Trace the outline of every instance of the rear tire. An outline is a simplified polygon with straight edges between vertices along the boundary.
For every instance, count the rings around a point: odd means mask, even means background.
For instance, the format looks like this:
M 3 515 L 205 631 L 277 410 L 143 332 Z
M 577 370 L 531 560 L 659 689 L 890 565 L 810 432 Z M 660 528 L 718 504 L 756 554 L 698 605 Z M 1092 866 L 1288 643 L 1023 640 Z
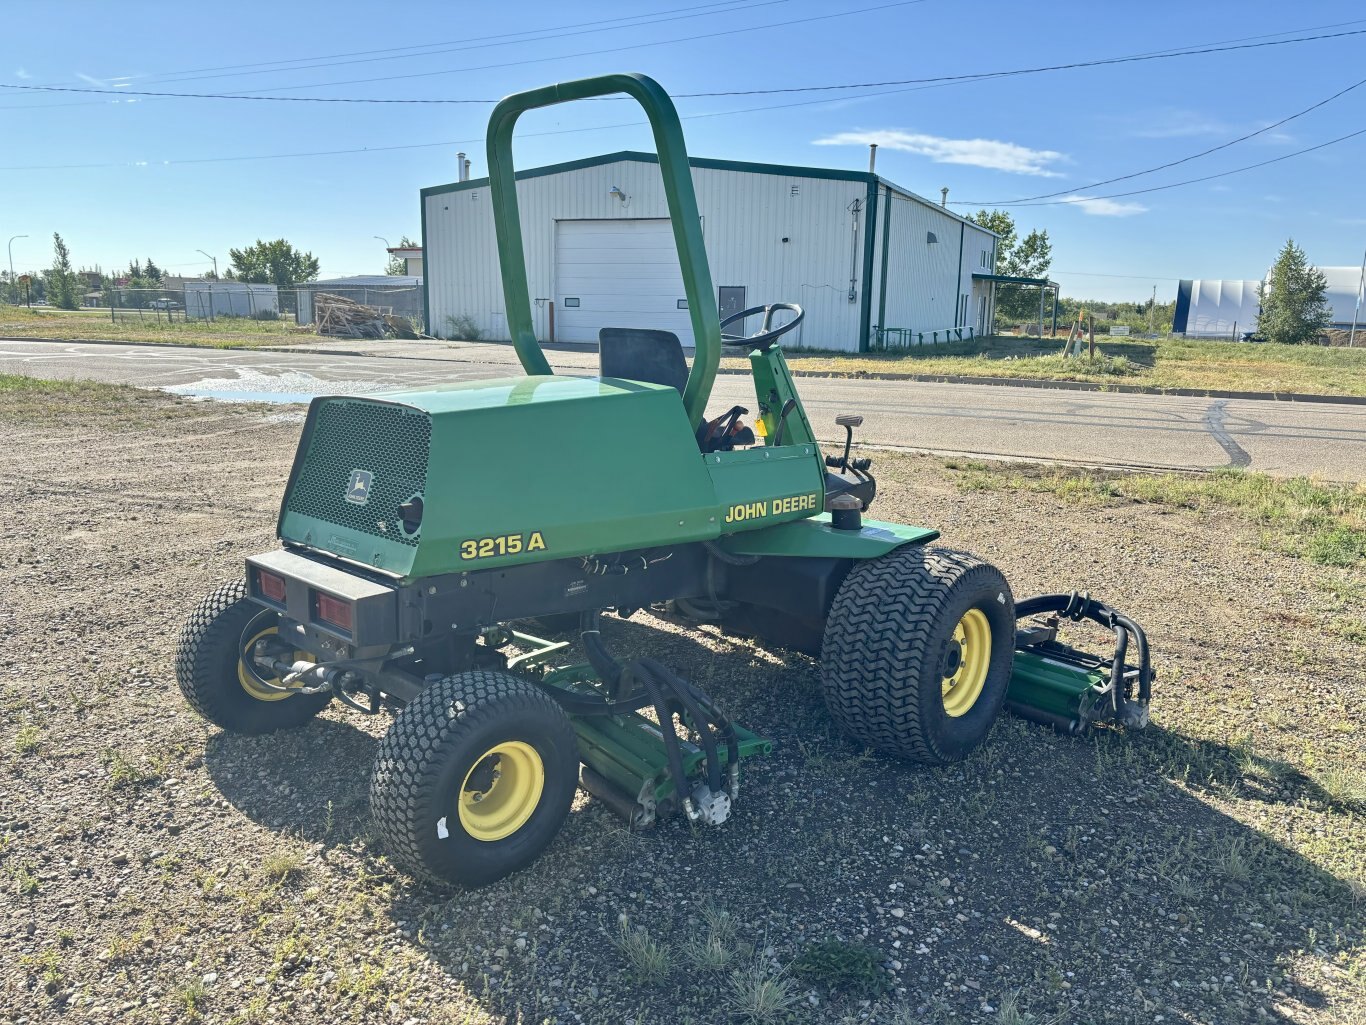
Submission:
M 822 679 L 827 706 L 838 725 L 853 739 L 885 752 L 931 765 L 961 760 L 983 742 L 1002 707 L 1013 664 L 1015 620 L 1013 596 L 1001 572 L 966 552 L 907 545 L 854 567 L 843 582 L 827 618 L 822 651 Z
M 554 700 L 533 683 L 501 671 L 475 670 L 446 677 L 428 686 L 402 710 L 381 743 L 371 781 L 371 810 L 393 861 L 409 873 L 430 882 L 480 887 L 530 864 L 552 841 L 568 813 L 577 786 L 579 758 L 576 734 L 566 714 Z
M 252 735 L 303 726 L 330 703 L 330 695 L 278 695 L 259 687 L 246 672 L 240 658 L 243 642 L 275 628 L 278 616 L 246 597 L 245 580 L 239 579 L 221 585 L 200 603 L 182 629 L 177 648 L 176 671 L 179 686 L 188 703 L 204 718 L 231 733 Z

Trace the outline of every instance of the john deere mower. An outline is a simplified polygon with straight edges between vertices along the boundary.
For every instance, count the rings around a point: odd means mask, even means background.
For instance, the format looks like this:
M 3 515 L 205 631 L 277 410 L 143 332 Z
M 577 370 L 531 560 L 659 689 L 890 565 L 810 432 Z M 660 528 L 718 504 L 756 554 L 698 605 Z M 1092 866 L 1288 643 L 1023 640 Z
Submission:
M 870 459 L 853 455 L 858 415 L 839 417 L 843 444 L 824 455 L 777 342 L 803 320 L 801 307 L 780 302 L 719 319 L 681 126 L 668 94 L 647 76 L 618 74 L 544 87 L 505 98 L 492 113 L 488 141 L 490 185 L 509 330 L 527 376 L 374 395 L 319 397 L 311 402 L 280 510 L 277 549 L 247 558 L 245 572 L 204 599 L 182 630 L 175 669 L 190 705 L 226 731 L 253 735 L 303 725 L 334 700 L 368 715 L 399 708 L 379 748 L 370 785 L 373 815 L 393 860 L 428 881 L 482 885 L 528 864 L 552 841 L 579 785 L 639 828 L 675 814 L 712 827 L 726 822 L 738 801 L 741 759 L 768 751 L 771 744 L 735 723 L 697 684 L 650 655 L 612 652 L 600 633 L 604 615 L 625 619 L 646 608 L 818 657 L 829 714 L 852 739 L 890 755 L 936 765 L 965 758 L 982 742 L 1003 707 L 1070 732 L 1104 720 L 1138 727 L 1146 721 L 1151 675 L 1146 639 L 1135 623 L 1083 595 L 1043 596 L 1017 606 L 1001 572 L 966 552 L 931 546 L 939 531 L 868 518 L 877 490 Z M 638 100 L 653 128 L 696 344 L 690 366 L 677 336 L 663 331 L 603 329 L 599 377 L 555 376 L 534 336 L 511 153 L 513 128 L 524 111 L 618 92 Z M 722 348 L 749 355 L 755 407 L 707 411 Z M 1095 619 L 1116 633 L 1112 656 L 1092 657 L 1057 640 L 1058 617 Z M 1023 614 L 1052 616 L 1016 632 Z M 761 316 L 750 335 L 728 331 Z

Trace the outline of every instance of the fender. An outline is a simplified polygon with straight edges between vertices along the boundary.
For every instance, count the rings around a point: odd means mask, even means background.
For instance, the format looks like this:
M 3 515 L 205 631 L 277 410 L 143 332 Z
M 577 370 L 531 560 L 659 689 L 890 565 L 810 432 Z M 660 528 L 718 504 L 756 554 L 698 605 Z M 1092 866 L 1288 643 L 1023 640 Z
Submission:
M 941 536 L 938 530 L 866 519 L 859 531 L 832 528 L 829 512 L 817 516 L 720 537 L 715 544 L 733 555 L 780 556 L 865 560 L 878 557 L 904 545 L 929 543 Z

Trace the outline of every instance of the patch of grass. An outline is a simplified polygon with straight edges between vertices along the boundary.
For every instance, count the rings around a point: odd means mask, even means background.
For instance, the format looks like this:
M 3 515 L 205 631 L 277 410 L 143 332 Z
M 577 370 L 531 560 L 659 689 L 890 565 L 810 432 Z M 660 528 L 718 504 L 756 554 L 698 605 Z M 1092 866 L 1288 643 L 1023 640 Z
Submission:
M 122 753 L 112 748 L 106 748 L 102 754 L 101 759 L 107 769 L 110 788 L 115 790 L 145 784 L 152 781 L 153 776 L 132 761 Z
M 40 310 L 0 304 L 0 337 L 63 340 L 93 339 L 143 343 L 232 348 L 290 344 L 313 336 L 310 330 L 293 325 L 292 317 L 274 321 L 245 318 L 223 318 L 213 321 L 166 321 L 164 317 L 158 319 L 149 312 L 141 320 L 134 315 L 112 320 L 109 310 L 88 309 L 75 311 Z
M 785 973 L 772 971 L 760 962 L 752 966 L 732 973 L 728 981 L 725 1002 L 727 1009 L 745 1025 L 772 1025 L 785 1019 L 798 1003 L 799 997 Z
M 673 957 L 667 946 L 651 937 L 644 927 L 632 928 L 624 918 L 620 924 L 620 932 L 615 942 L 618 949 L 627 961 L 630 972 L 637 981 L 644 984 L 657 984 L 667 977 L 673 966 Z
M 882 966 L 883 956 L 877 948 L 868 945 L 831 938 L 814 943 L 806 947 L 793 964 L 793 972 L 806 982 L 830 991 L 844 992 L 863 998 L 871 998 L 884 992 L 890 987 L 890 978 Z
M 304 864 L 302 858 L 293 852 L 277 852 L 266 857 L 262 863 L 262 870 L 268 880 L 276 884 L 286 884 L 295 882 L 302 878 L 305 872 Z
M 22 896 L 34 896 L 40 891 L 40 879 L 25 866 L 19 865 L 10 867 L 9 872 L 15 882 L 16 891 Z
M 200 979 L 178 987 L 173 994 L 173 1000 L 185 1013 L 188 1020 L 198 1020 L 207 999 L 207 987 Z
M 1244 515 L 1263 528 L 1264 546 L 1326 566 L 1352 567 L 1366 561 L 1366 486 L 1315 481 L 1304 477 L 1283 478 L 1235 469 L 1220 469 L 1207 474 L 1127 474 L 1079 469 L 1002 466 L 992 468 L 957 471 L 953 480 L 964 491 L 1022 491 L 1051 494 L 1073 504 L 1098 504 L 1120 499 L 1198 510 L 1230 508 Z
M 27 724 L 17 731 L 15 739 L 15 751 L 22 756 L 32 755 L 38 751 L 41 741 L 41 732 L 35 724 Z
M 1366 774 L 1351 764 L 1333 762 L 1318 771 L 1317 780 L 1325 795 L 1336 805 L 1343 807 L 1366 807 Z
M 20 964 L 34 974 L 43 987 L 45 993 L 50 996 L 61 989 L 66 979 L 59 952 L 54 948 L 48 948 L 36 954 L 23 955 L 20 959 Z

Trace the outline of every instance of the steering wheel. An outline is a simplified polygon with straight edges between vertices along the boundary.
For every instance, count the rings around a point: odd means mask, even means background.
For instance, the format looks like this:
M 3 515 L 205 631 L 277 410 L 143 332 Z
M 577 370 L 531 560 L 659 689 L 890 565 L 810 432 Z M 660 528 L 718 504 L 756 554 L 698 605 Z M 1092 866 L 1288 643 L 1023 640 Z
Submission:
M 741 347 L 766 351 L 771 348 L 778 338 L 792 330 L 800 324 L 804 317 L 804 311 L 799 305 L 788 303 L 775 303 L 767 305 L 752 307 L 731 315 L 721 322 L 722 336 L 722 345 L 726 347 Z M 758 332 L 748 336 L 727 334 L 724 329 L 731 324 L 762 312 L 765 316 Z M 793 319 L 779 327 L 772 329 L 771 324 L 774 312 L 787 311 L 795 314 Z

